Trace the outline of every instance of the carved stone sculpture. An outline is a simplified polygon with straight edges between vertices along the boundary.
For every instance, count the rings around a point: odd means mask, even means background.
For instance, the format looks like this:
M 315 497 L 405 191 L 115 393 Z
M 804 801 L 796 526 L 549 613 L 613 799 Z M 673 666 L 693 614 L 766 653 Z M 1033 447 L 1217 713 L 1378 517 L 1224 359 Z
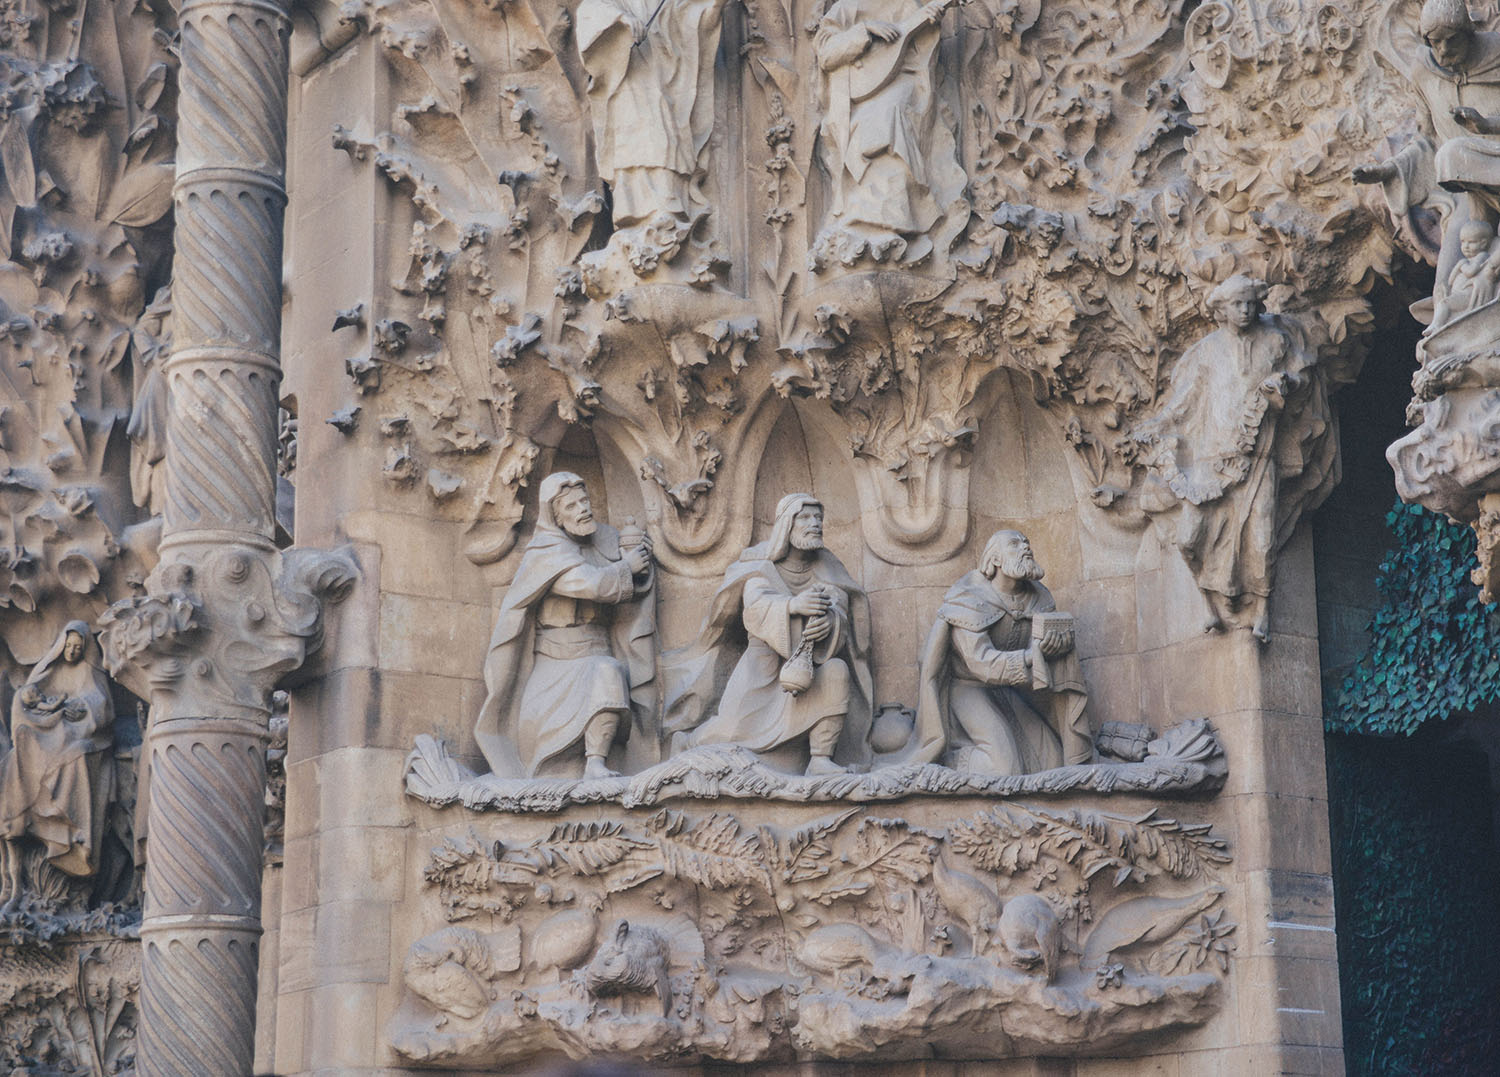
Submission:
M 490 642 L 484 670 L 487 695 L 476 726 L 476 738 L 496 776 L 553 776 L 574 771 L 578 746 L 583 748 L 585 778 L 613 777 L 606 760 L 634 737 L 638 752 L 650 757 L 656 745 L 655 620 L 655 581 L 650 540 L 638 527 L 623 534 L 595 521 L 584 480 L 569 471 L 550 474 L 540 485 L 537 527 L 502 604 Z
M 986 544 L 979 569 L 966 574 L 949 589 L 922 652 L 916 727 L 906 758 L 923 762 L 942 762 L 959 770 L 1008 775 L 1088 763 L 1094 752 L 1085 712 L 1087 696 L 1074 646 L 1072 618 L 1058 612 L 1026 537 L 1017 531 L 999 531 Z
M 1429 113 L 1437 145 L 1424 138 L 1412 139 L 1396 155 L 1384 161 L 1360 166 L 1354 173 L 1355 181 L 1381 184 L 1393 214 L 1398 220 L 1432 198 L 1432 183 L 1450 192 L 1468 192 L 1468 196 L 1440 203 L 1448 212 L 1439 254 L 1436 299 L 1441 300 L 1448 289 L 1452 269 L 1462 256 L 1460 232 L 1469 221 L 1491 219 L 1500 208 L 1500 71 L 1500 34 L 1476 29 L 1464 0 L 1427 0 L 1421 9 L 1419 30 L 1426 47 L 1414 58 L 1397 45 L 1388 44 L 1384 52 L 1412 83 Z
M 949 207 L 948 202 L 963 186 L 964 174 L 956 159 L 952 131 L 941 115 L 936 90 L 937 54 L 943 16 L 954 0 L 837 0 L 822 17 L 816 32 L 815 50 L 826 102 L 819 131 L 823 159 L 831 184 L 828 213 L 810 254 L 815 269 L 837 262 L 850 267 L 867 258 L 870 262 L 916 266 L 935 252 L 932 231 Z
M 1443 297 L 1436 301 L 1431 322 L 1425 335 L 1429 335 L 1458 316 L 1486 305 L 1495 300 L 1500 279 L 1500 259 L 1492 250 L 1496 238 L 1494 226 L 1485 220 L 1469 220 L 1459 230 L 1460 260 L 1454 264 L 1448 276 Z
M 734 744 L 765 754 L 791 745 L 799 757 L 805 736 L 808 776 L 840 772 L 846 764 L 867 761 L 872 688 L 868 659 L 870 617 L 865 592 L 822 542 L 823 506 L 808 494 L 790 494 L 780 499 L 770 540 L 748 548 L 726 574 L 715 595 L 698 644 L 679 661 L 686 678 L 668 701 L 668 727 L 675 730 L 673 753 L 699 745 Z M 687 708 L 706 704 L 713 675 L 733 633 L 742 626 L 749 640 L 726 684 L 716 712 L 698 725 Z
M 582 0 L 577 11 L 577 43 L 590 79 L 588 92 L 599 176 L 610 185 L 614 231 L 608 249 L 621 252 L 637 275 L 648 276 L 661 264 L 672 262 L 709 213 L 702 189 L 705 150 L 714 124 L 714 67 L 725 0 L 666 0 L 657 4 L 636 0 Z
M 96 871 L 106 812 L 113 789 L 113 706 L 97 643 L 84 622 L 69 622 L 12 700 L 8 751 L 0 756 L 0 836 L 10 843 L 28 835 L 43 841 L 49 864 L 72 876 L 90 876 Z M 8 746 L 0 738 L 0 751 Z M 11 863 L 20 859 L 12 852 Z
M 1132 437 L 1148 446 L 1153 483 L 1142 496 L 1143 507 L 1155 513 L 1176 512 L 1175 541 L 1210 606 L 1205 629 L 1214 630 L 1243 615 L 1259 641 L 1269 640 L 1269 597 L 1275 556 L 1289 534 L 1287 508 L 1300 503 L 1298 494 L 1322 488 L 1333 479 L 1336 448 L 1326 394 L 1312 354 L 1294 321 L 1264 312 L 1266 283 L 1237 275 L 1216 288 L 1208 299 L 1222 326 L 1187 349 L 1174 368 L 1170 393 L 1150 418 L 1136 425 Z

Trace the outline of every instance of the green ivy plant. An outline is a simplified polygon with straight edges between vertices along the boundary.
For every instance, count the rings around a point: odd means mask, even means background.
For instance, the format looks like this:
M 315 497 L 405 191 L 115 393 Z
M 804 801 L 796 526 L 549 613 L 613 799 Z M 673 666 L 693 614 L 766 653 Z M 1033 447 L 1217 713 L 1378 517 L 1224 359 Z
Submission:
M 1398 503 L 1385 519 L 1397 542 L 1379 568 L 1376 584 L 1384 603 L 1371 622 L 1371 644 L 1338 688 L 1325 699 L 1325 724 L 1328 732 L 1409 735 L 1425 723 L 1475 711 L 1500 699 L 1500 622 L 1493 615 L 1497 605 L 1482 603 L 1469 574 L 1474 565 L 1476 540 L 1470 528 L 1423 509 Z

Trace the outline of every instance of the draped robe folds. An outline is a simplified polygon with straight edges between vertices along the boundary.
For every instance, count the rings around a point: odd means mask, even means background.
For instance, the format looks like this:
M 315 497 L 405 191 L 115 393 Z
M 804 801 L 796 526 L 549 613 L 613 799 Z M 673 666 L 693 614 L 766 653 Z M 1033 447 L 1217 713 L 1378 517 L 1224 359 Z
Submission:
M 829 219 L 843 227 L 866 228 L 906 237 L 927 232 L 939 218 L 941 210 L 929 190 L 938 185 L 927 176 L 934 131 L 939 123 L 934 88 L 934 65 L 942 28 L 936 24 L 925 25 L 888 43 L 869 35 L 866 26 L 876 20 L 899 25 L 920 11 L 912 0 L 837 0 L 824 16 L 815 39 L 815 50 L 826 79 L 827 106 L 819 129 L 833 185 Z
M 1462 71 L 1440 67 L 1426 46 L 1420 48 L 1414 64 L 1393 44 L 1386 29 L 1381 51 L 1410 77 L 1429 112 L 1437 146 L 1425 138 L 1414 138 L 1390 159 L 1396 174 L 1381 184 L 1390 211 L 1398 221 L 1409 219 L 1412 210 L 1426 205 L 1446 216 L 1437 267 L 1437 288 L 1441 299 L 1453 266 L 1461 258 L 1457 233 L 1475 215 L 1462 196 L 1455 202 L 1442 191 L 1470 191 L 1489 207 L 1492 214 L 1500 211 L 1500 137 L 1474 134 L 1452 118 L 1454 108 L 1469 107 L 1490 118 L 1500 116 L 1500 33 L 1476 31 L 1469 58 Z
M 102 670 L 99 649 L 86 624 L 80 621 L 69 623 L 12 700 L 9 750 L 0 759 L 0 836 L 13 840 L 29 834 L 43 842 L 48 860 L 60 871 L 82 878 L 96 873 L 106 814 L 114 790 L 113 731 L 114 713 L 108 678 Z M 68 634 L 76 632 L 85 643 L 83 655 L 76 663 L 67 663 L 62 656 Z
M 917 718 L 910 746 L 895 763 L 956 762 L 957 753 L 969 747 L 984 755 L 985 763 L 971 762 L 971 768 L 1002 775 L 1031 773 L 1060 766 L 1088 763 L 1092 756 L 1092 739 L 1085 714 L 1087 698 L 1076 652 L 1045 660 L 1049 686 L 1036 689 L 1034 670 L 1025 663 L 1032 646 L 1032 617 L 1057 609 L 1048 589 L 1032 581 L 1019 597 L 1003 596 L 983 573 L 975 569 L 960 579 L 948 590 L 922 652 Z
M 593 717 L 608 710 L 622 713 L 615 743 L 627 741 L 634 725 L 643 741 L 655 737 L 656 673 L 654 569 L 644 580 L 636 580 L 621 554 L 618 532 L 600 523 L 590 543 L 580 543 L 556 527 L 541 526 L 527 547 L 497 617 L 484 667 L 487 696 L 476 724 L 475 737 L 494 774 L 505 778 L 551 776 L 569 770 L 573 761 L 560 758 L 580 743 Z M 592 616 L 573 618 L 555 615 L 572 607 L 553 599 L 574 601 Z M 559 620 L 578 620 L 577 624 L 555 624 Z
M 733 744 L 766 753 L 807 733 L 820 719 L 843 712 L 846 716 L 833 759 L 845 765 L 869 762 L 868 738 L 873 690 L 869 661 L 870 619 L 867 596 L 830 551 L 819 549 L 804 579 L 788 582 L 764 543 L 748 548 L 730 569 L 712 601 L 698 644 L 676 665 L 678 676 L 667 707 L 668 728 L 691 729 L 712 694 L 712 684 L 737 622 L 745 628 L 749 640 L 725 686 L 717 713 L 696 725 L 690 738 L 693 744 Z M 813 648 L 815 671 L 813 685 L 795 696 L 780 687 L 780 667 L 799 645 L 807 618 L 789 612 L 790 601 L 807 585 L 823 583 L 833 597 L 833 631 Z
M 665 0 L 652 22 L 657 0 L 582 0 L 577 9 L 577 41 L 590 80 L 589 91 L 599 175 L 612 186 L 614 223 L 624 228 L 648 221 L 656 212 L 665 212 L 684 221 L 694 218 L 707 206 L 695 206 L 692 184 L 714 125 L 713 73 L 725 0 Z M 631 19 L 643 26 L 650 24 L 642 43 L 634 44 Z
M 1263 314 L 1245 331 L 1221 327 L 1185 351 L 1173 371 L 1171 394 L 1155 416 L 1137 426 L 1137 433 L 1154 432 L 1163 440 L 1152 464 L 1156 477 L 1183 506 L 1177 542 L 1201 589 L 1231 598 L 1247 594 L 1265 597 L 1271 592 L 1271 559 L 1286 537 L 1284 522 L 1295 514 L 1277 510 L 1294 502 L 1295 480 L 1306 490 L 1316 490 L 1336 478 L 1333 440 L 1325 389 L 1312 367 L 1315 357 L 1282 318 Z M 1276 373 L 1288 375 L 1283 407 L 1275 404 L 1258 387 Z

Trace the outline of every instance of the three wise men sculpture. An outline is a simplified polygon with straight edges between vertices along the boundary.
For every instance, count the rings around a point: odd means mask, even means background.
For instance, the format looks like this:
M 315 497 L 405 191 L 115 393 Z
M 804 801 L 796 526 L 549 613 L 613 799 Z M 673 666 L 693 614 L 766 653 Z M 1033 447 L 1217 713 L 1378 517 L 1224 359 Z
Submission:
M 909 747 L 893 763 L 941 763 L 962 771 L 1012 776 L 1092 761 L 1094 744 L 1085 713 L 1087 697 L 1075 648 L 1072 617 L 1058 611 L 1025 534 L 1004 529 L 987 541 L 979 567 L 963 576 L 947 591 L 921 655 L 918 711 Z
M 21 860 L 14 847 L 28 836 L 42 842 L 48 864 L 75 878 L 93 876 L 97 870 L 107 811 L 114 791 L 114 708 L 97 641 L 83 621 L 68 622 L 12 700 L 8 738 L 0 734 L 0 836 L 12 846 L 6 859 L 11 878 L 6 880 L 7 905 L 15 905 L 23 888 L 17 875 Z
M 501 777 L 612 777 L 611 759 L 632 739 L 649 755 L 655 743 L 656 685 L 655 577 L 650 540 L 639 528 L 625 534 L 595 520 L 584 479 L 570 472 L 556 472 L 541 482 L 537 525 L 499 610 L 483 669 L 487 695 L 476 724 L 475 737 L 494 774 Z
M 1275 559 L 1304 505 L 1317 502 L 1336 480 L 1336 439 L 1323 380 L 1315 368 L 1316 355 L 1293 320 L 1265 313 L 1266 282 L 1240 275 L 1219 284 L 1207 300 L 1221 326 L 1188 348 L 1177 361 L 1167 398 L 1150 418 L 1136 425 L 1131 438 L 1149 447 L 1144 455 L 1152 473 L 1141 504 L 1149 512 L 1176 516 L 1175 542 L 1208 605 L 1204 630 L 1220 630 L 1230 621 L 1249 619 L 1254 636 L 1263 643 L 1269 639 L 1269 605 Z
M 751 749 L 779 769 L 803 769 L 808 776 L 841 773 L 847 766 L 868 762 L 872 688 L 869 655 L 871 627 L 867 597 L 836 556 L 822 544 L 823 506 L 809 494 L 790 494 L 780 500 L 770 539 L 747 549 L 728 570 L 714 596 L 697 644 L 673 663 L 678 675 L 667 703 L 665 729 L 674 731 L 673 754 L 698 745 L 731 744 Z M 717 671 L 732 653 L 742 630 L 747 640 L 720 697 L 717 712 L 701 720 L 713 697 Z

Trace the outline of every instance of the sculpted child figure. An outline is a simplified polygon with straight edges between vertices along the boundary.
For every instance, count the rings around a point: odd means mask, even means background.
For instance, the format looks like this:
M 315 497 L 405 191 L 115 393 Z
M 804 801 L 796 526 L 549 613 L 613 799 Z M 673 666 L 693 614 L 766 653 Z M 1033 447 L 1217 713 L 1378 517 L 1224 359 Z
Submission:
M 841 773 L 847 764 L 867 761 L 871 684 L 868 656 L 870 625 L 867 597 L 836 557 L 823 546 L 823 506 L 808 494 L 789 494 L 781 500 L 770 540 L 746 549 L 717 590 L 698 644 L 677 665 L 683 676 L 667 707 L 667 726 L 679 730 L 673 744 L 675 752 L 700 744 L 735 744 L 759 753 L 805 754 L 807 776 Z M 692 728 L 711 694 L 715 670 L 741 628 L 748 637 L 713 716 Z
M 499 611 L 484 669 L 487 695 L 476 726 L 476 740 L 495 774 L 502 777 L 576 776 L 578 754 L 584 755 L 583 777 L 592 779 L 616 776 L 606 763 L 613 750 L 629 740 L 633 726 L 655 726 L 655 602 L 652 552 L 649 538 L 639 531 L 625 539 L 613 528 L 595 521 L 584 479 L 567 471 L 545 477 L 540 488 L 537 526 Z M 655 728 L 646 728 L 639 742 L 654 743 Z
M 1003 775 L 1021 774 L 1092 761 L 1093 744 L 1085 713 L 1087 699 L 1075 650 L 1071 617 L 1058 612 L 1025 534 L 1005 529 L 994 534 L 985 545 L 979 568 L 960 578 L 947 592 L 922 654 L 916 727 L 904 762 L 939 762 L 967 771 Z
M 1484 220 L 1473 220 L 1465 224 L 1460 231 L 1462 259 L 1454 265 L 1447 282 L 1446 295 L 1436 303 L 1433 320 L 1425 334 L 1429 334 L 1457 316 L 1482 306 L 1495 300 L 1500 273 L 1500 259 L 1491 250 L 1495 237 L 1495 228 Z

